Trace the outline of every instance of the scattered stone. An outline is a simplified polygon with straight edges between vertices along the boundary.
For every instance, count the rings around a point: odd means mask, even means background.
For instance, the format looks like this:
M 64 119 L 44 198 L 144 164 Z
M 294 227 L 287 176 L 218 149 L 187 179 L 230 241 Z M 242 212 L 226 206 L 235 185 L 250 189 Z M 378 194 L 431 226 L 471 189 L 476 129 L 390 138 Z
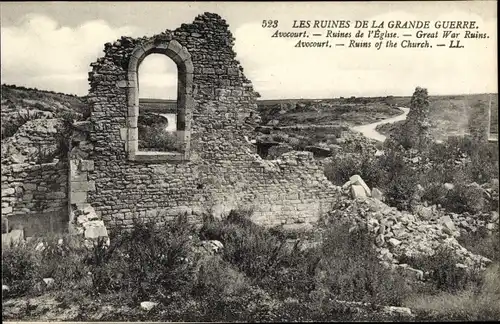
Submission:
M 405 316 L 412 317 L 413 315 L 410 309 L 406 307 L 386 306 L 384 308 L 384 312 L 388 314 L 388 315 L 392 315 Z
M 493 223 L 497 222 L 499 219 L 499 213 L 497 211 L 493 211 L 492 210 L 491 215 L 490 221 Z
M 45 250 L 45 246 L 43 242 L 40 242 L 36 245 L 35 250 L 35 251 L 39 251 L 40 252 L 44 250 Z
M 388 241 L 388 242 L 391 246 L 395 247 L 401 244 L 401 241 L 398 240 L 394 238 L 390 238 Z
M 453 190 L 455 188 L 454 184 L 449 183 L 445 183 L 444 186 L 445 189 L 449 190 Z
M 380 201 L 384 201 L 385 199 L 383 193 L 377 188 L 373 188 L 371 192 L 373 198 L 374 198 Z
M 146 311 L 150 311 L 151 310 L 158 305 L 158 303 L 149 301 L 143 301 L 145 302 L 141 302 L 140 305 L 141 309 L 142 309 Z
M 9 286 L 5 285 L 2 284 L 2 293 L 6 293 L 10 291 L 10 290 Z
M 220 253 L 221 253 L 224 247 L 222 243 L 220 241 L 216 240 L 210 240 L 206 241 L 202 241 L 201 243 L 201 246 L 207 251 L 213 254 Z
M 360 186 L 365 190 L 366 194 L 366 196 L 371 196 L 371 191 L 362 178 L 358 175 L 352 175 L 349 180 L 354 187 L 354 185 L 358 185 Z
M 366 198 L 367 196 L 365 189 L 360 185 L 352 185 L 351 188 L 351 194 L 353 199 L 362 198 Z
M 347 182 L 343 184 L 342 189 L 346 190 L 347 189 L 352 185 L 351 181 L 347 181 Z
M 433 216 L 433 211 L 431 207 L 418 206 L 416 212 L 418 216 L 425 220 L 430 220 Z
M 8 246 L 11 244 L 17 244 L 24 241 L 24 230 L 22 229 L 15 229 L 8 233 L 2 234 L 2 245 L 4 246 Z
M 445 215 L 447 216 L 442 216 L 439 220 L 440 224 L 441 224 L 445 227 L 451 232 L 453 232 L 457 231 L 457 230 L 450 216 Z
M 381 234 L 377 236 L 375 242 L 376 246 L 380 247 L 384 245 L 385 244 L 385 240 L 383 235 Z
M 47 288 L 49 288 L 53 286 L 55 282 L 53 278 L 43 278 L 43 280 Z

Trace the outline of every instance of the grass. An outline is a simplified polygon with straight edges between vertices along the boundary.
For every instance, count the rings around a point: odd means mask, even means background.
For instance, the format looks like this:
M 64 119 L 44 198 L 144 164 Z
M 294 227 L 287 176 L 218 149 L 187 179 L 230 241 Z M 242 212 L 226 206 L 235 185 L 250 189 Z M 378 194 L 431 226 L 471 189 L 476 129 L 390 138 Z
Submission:
M 405 305 L 415 310 L 419 313 L 422 320 L 446 320 L 487 321 L 500 319 L 500 278 L 498 274 L 500 273 L 500 264 L 496 263 L 489 266 L 483 275 L 483 282 L 479 289 L 469 288 L 456 293 L 443 292 L 434 296 L 416 296 L 406 301 Z
M 224 321 L 305 321 L 358 320 L 400 320 L 395 317 L 385 318 L 377 312 L 379 305 L 408 306 L 415 308 L 422 319 L 491 319 L 499 314 L 494 304 L 498 299 L 498 264 L 470 285 L 457 284 L 461 280 L 449 266 L 454 262 L 447 254 L 437 254 L 435 258 L 412 261 L 436 273 L 432 283 L 435 289 L 420 289 L 417 282 L 385 268 L 379 263 L 372 245 L 373 239 L 362 227 L 354 231 L 349 231 L 350 224 L 337 220 L 322 229 L 320 244 L 306 249 L 301 248 L 300 242 L 290 247 L 282 230 L 259 227 L 250 221 L 251 212 L 245 211 L 233 211 L 220 221 L 206 216 L 202 229 L 197 229 L 182 216 L 162 225 L 136 222 L 131 230 L 112 232 L 110 247 L 97 240 L 90 250 L 74 238 L 63 237 L 64 244 L 59 244 L 59 237 L 45 239 L 45 250 L 34 251 L 37 241 L 10 247 L 2 255 L 3 284 L 10 286 L 9 294 L 3 297 L 3 305 L 18 305 L 4 314 L 4 319 L 38 319 L 60 313 L 67 320 L 75 320 Z M 198 250 L 199 242 L 208 239 L 219 239 L 224 245 L 222 253 L 211 256 Z M 371 307 L 361 314 L 338 301 L 368 302 Z M 143 301 L 154 301 L 159 305 L 147 313 L 137 306 Z M 55 278 L 55 285 L 49 289 L 40 280 L 45 277 Z M 31 302 L 30 307 L 16 301 L 20 297 Z
M 77 307 L 79 320 L 87 320 L 103 305 L 109 305 L 108 314 L 99 319 L 117 320 L 126 316 L 120 311 L 127 307 L 127 319 L 193 321 L 241 321 L 318 320 L 341 319 L 354 316 L 329 299 L 366 300 L 381 303 L 399 303 L 406 291 L 395 280 L 394 274 L 388 274 L 374 258 L 366 256 L 375 254 L 365 240 L 361 240 L 359 235 L 351 237 L 345 226 L 332 227 L 323 245 L 304 250 L 297 245 L 291 247 L 285 244 L 285 237 L 277 231 L 260 227 L 250 222 L 246 212 L 232 212 L 228 217 L 220 221 L 207 218 L 202 229 L 198 232 L 182 218 L 164 225 L 136 223 L 132 230 L 113 237 L 108 248 L 99 241 L 89 250 L 78 244 L 68 241 L 61 245 L 56 239 L 48 240 L 43 251 L 34 251 L 35 242 L 11 247 L 2 255 L 3 283 L 11 288 L 9 295 L 2 298 L 4 303 L 13 298 L 47 298 L 52 295 L 60 304 L 63 300 L 66 308 Z M 212 257 L 196 252 L 198 239 L 220 239 L 224 245 L 223 253 Z M 147 314 L 138 309 L 138 303 L 146 300 L 159 302 L 159 306 Z M 41 280 L 45 276 L 54 278 L 56 285 L 49 290 Z M 41 313 L 37 310 L 27 314 L 25 318 L 37 318 Z M 327 307 L 328 313 L 318 313 L 318 309 Z M 353 242 L 363 242 L 353 251 Z

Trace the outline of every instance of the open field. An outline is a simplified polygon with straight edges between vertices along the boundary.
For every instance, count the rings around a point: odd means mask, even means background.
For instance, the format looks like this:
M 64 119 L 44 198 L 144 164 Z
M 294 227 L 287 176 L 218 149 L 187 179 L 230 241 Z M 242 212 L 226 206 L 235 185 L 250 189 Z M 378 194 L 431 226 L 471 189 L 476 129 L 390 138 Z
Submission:
M 324 99 L 298 99 L 276 100 L 258 100 L 258 107 L 261 115 L 263 124 L 277 126 L 312 125 L 345 125 L 354 126 L 373 122 L 400 114 L 396 106 L 405 101 L 398 98 L 388 97 L 376 97 L 372 98 L 346 98 Z
M 430 96 L 430 116 L 432 133 L 435 139 L 442 140 L 449 136 L 461 136 L 465 134 L 470 134 L 470 127 L 475 128 L 483 128 L 487 127 L 487 113 L 490 102 L 491 95 L 491 110 L 490 133 L 494 134 L 498 134 L 498 94 L 474 94 L 472 95 L 434 96 Z M 380 133 L 386 135 L 400 123 L 380 125 L 377 129 Z

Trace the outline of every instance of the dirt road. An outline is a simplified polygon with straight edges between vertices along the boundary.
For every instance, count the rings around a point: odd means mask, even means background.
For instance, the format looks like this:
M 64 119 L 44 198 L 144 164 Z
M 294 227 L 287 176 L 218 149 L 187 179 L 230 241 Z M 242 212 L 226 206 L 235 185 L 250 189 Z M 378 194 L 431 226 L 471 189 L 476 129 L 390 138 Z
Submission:
M 369 138 L 374 139 L 381 142 L 385 142 L 386 136 L 381 134 L 376 130 L 376 126 L 389 123 L 394 123 L 400 121 L 405 120 L 407 116 L 410 109 L 403 107 L 397 107 L 403 111 L 403 113 L 395 117 L 388 118 L 377 122 L 364 125 L 357 126 L 350 128 L 354 131 L 361 132 L 365 136 Z

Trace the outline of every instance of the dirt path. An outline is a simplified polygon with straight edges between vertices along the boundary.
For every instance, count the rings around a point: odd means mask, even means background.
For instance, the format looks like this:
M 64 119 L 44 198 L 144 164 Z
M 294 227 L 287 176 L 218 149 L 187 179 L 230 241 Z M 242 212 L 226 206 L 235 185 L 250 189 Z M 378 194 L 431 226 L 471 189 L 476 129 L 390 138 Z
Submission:
M 381 134 L 376 130 L 376 126 L 389 123 L 394 123 L 400 121 L 405 120 L 407 116 L 410 109 L 403 107 L 397 107 L 403 111 L 403 113 L 397 116 L 389 118 L 373 123 L 357 126 L 351 127 L 352 131 L 361 132 L 365 137 L 373 139 L 381 142 L 385 142 L 386 136 Z

